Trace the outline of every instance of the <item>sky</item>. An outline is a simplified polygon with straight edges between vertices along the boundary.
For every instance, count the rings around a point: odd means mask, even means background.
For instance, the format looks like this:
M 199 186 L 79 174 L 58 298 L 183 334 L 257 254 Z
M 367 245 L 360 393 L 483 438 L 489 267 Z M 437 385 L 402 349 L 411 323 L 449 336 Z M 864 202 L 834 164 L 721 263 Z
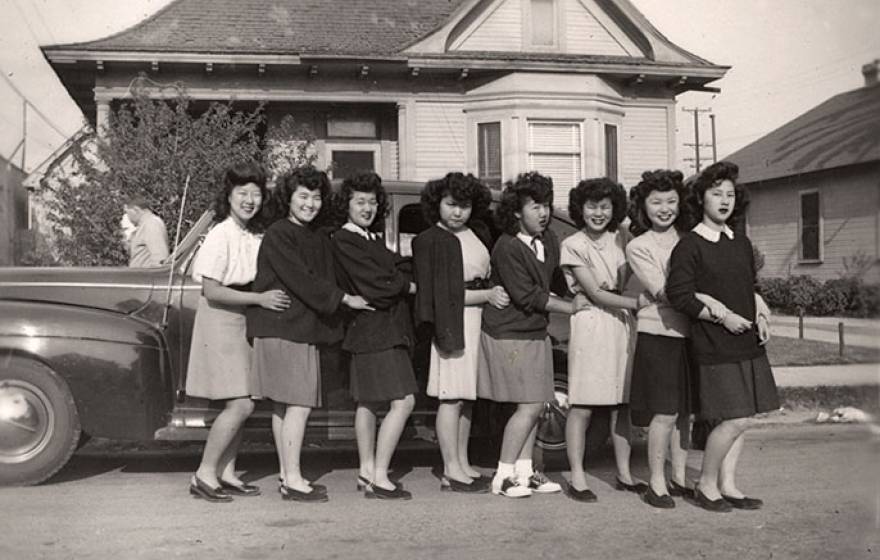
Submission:
M 681 170 L 688 172 L 693 149 L 682 145 L 693 141 L 693 115 L 680 109 L 697 107 L 714 112 L 719 159 L 763 136 L 832 96 L 864 85 L 860 66 L 880 56 L 880 33 L 876 32 L 880 16 L 880 0 L 630 0 L 664 35 L 680 46 L 712 62 L 733 67 L 724 78 L 709 85 L 722 88 L 720 94 L 690 93 L 679 96 L 677 152 Z M 122 31 L 167 5 L 169 0 L 0 0 L 0 70 L 41 113 L 51 120 L 51 126 L 30 109 L 27 120 L 26 170 L 35 168 L 83 124 L 83 117 L 38 49 L 38 45 L 92 40 Z M 22 139 L 22 99 L 6 82 L 0 79 L 0 156 L 9 157 Z M 710 140 L 709 118 L 701 114 L 701 143 Z M 705 158 L 711 151 L 705 147 L 700 155 Z M 13 161 L 21 164 L 20 150 Z

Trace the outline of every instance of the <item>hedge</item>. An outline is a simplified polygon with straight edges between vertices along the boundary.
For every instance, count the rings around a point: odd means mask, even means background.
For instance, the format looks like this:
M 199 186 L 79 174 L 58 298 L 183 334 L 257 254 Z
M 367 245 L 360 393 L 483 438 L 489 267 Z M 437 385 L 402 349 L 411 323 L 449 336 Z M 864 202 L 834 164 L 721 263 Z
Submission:
M 834 316 L 875 317 L 880 315 L 880 285 L 870 285 L 863 282 L 860 278 L 848 277 L 833 279 L 821 282 L 809 276 L 798 275 L 785 278 L 759 278 L 757 289 L 771 308 L 782 313 L 795 314 L 802 310 L 805 314 L 815 316 Z

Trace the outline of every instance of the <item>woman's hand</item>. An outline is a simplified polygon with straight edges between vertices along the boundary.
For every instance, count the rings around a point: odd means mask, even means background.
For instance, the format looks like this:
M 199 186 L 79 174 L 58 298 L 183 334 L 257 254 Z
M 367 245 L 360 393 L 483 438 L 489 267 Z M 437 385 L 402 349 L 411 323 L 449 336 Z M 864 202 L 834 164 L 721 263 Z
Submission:
M 362 296 L 356 295 L 345 294 L 341 302 L 352 309 L 359 310 L 366 310 L 371 311 L 375 310 Z
M 722 324 L 731 333 L 736 335 L 741 334 L 751 329 L 753 325 L 751 322 L 739 315 L 733 312 L 729 312 L 723 317 Z
M 770 329 L 769 321 L 766 316 L 759 316 L 756 322 L 757 329 L 758 333 L 759 345 L 763 346 L 769 341 L 771 336 Z
M 285 311 L 290 305 L 291 301 L 289 297 L 283 290 L 277 289 L 263 292 L 259 294 L 259 305 L 266 309 L 278 312 Z
M 489 290 L 487 302 L 491 305 L 499 309 L 505 309 L 510 303 L 510 298 L 503 286 L 495 286 Z

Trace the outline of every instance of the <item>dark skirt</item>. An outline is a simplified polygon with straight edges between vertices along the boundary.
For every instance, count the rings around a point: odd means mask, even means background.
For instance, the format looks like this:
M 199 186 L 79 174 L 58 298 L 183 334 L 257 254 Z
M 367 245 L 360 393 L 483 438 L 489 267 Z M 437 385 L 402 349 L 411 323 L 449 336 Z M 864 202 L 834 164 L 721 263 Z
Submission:
M 767 356 L 765 354 L 755 358 L 734 363 L 712 364 L 700 364 L 699 371 L 700 416 L 705 419 L 721 420 L 750 417 L 756 414 L 776 410 L 780 405 L 776 385 Z
M 478 379 L 478 397 L 498 402 L 527 403 L 548 402 L 554 399 L 552 348 L 549 336 L 542 340 L 516 339 L 496 339 L 482 331 L 479 360 Z
M 321 406 L 321 388 L 320 355 L 318 348 L 312 344 L 294 342 L 282 339 L 256 337 L 254 341 L 251 372 L 251 394 L 256 398 L 264 398 L 289 405 L 317 408 Z
M 397 347 L 381 351 L 352 354 L 350 370 L 351 374 L 350 387 L 352 396 L 356 402 L 372 402 L 396 400 L 417 392 L 418 388 L 408 351 L 402 347 Z
M 694 410 L 693 403 L 695 392 L 693 388 L 692 376 L 687 342 L 685 338 L 638 333 L 633 366 L 630 400 L 630 407 L 633 424 L 637 426 L 648 426 L 655 414 L 676 415 L 685 418 Z

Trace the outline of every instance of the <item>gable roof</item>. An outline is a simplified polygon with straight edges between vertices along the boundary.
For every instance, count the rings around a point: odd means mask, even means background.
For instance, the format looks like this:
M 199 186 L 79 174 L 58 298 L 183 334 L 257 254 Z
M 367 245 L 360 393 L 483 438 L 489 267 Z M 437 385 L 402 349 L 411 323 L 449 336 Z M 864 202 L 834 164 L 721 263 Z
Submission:
M 394 53 L 443 24 L 464 0 L 176 0 L 145 20 L 115 35 L 89 42 L 48 46 L 45 50 L 133 51 L 203 53 L 271 54 L 287 54 L 386 55 Z
M 740 182 L 749 183 L 880 160 L 880 86 L 874 85 L 861 88 L 837 95 L 745 147 L 725 158 L 740 166 Z

